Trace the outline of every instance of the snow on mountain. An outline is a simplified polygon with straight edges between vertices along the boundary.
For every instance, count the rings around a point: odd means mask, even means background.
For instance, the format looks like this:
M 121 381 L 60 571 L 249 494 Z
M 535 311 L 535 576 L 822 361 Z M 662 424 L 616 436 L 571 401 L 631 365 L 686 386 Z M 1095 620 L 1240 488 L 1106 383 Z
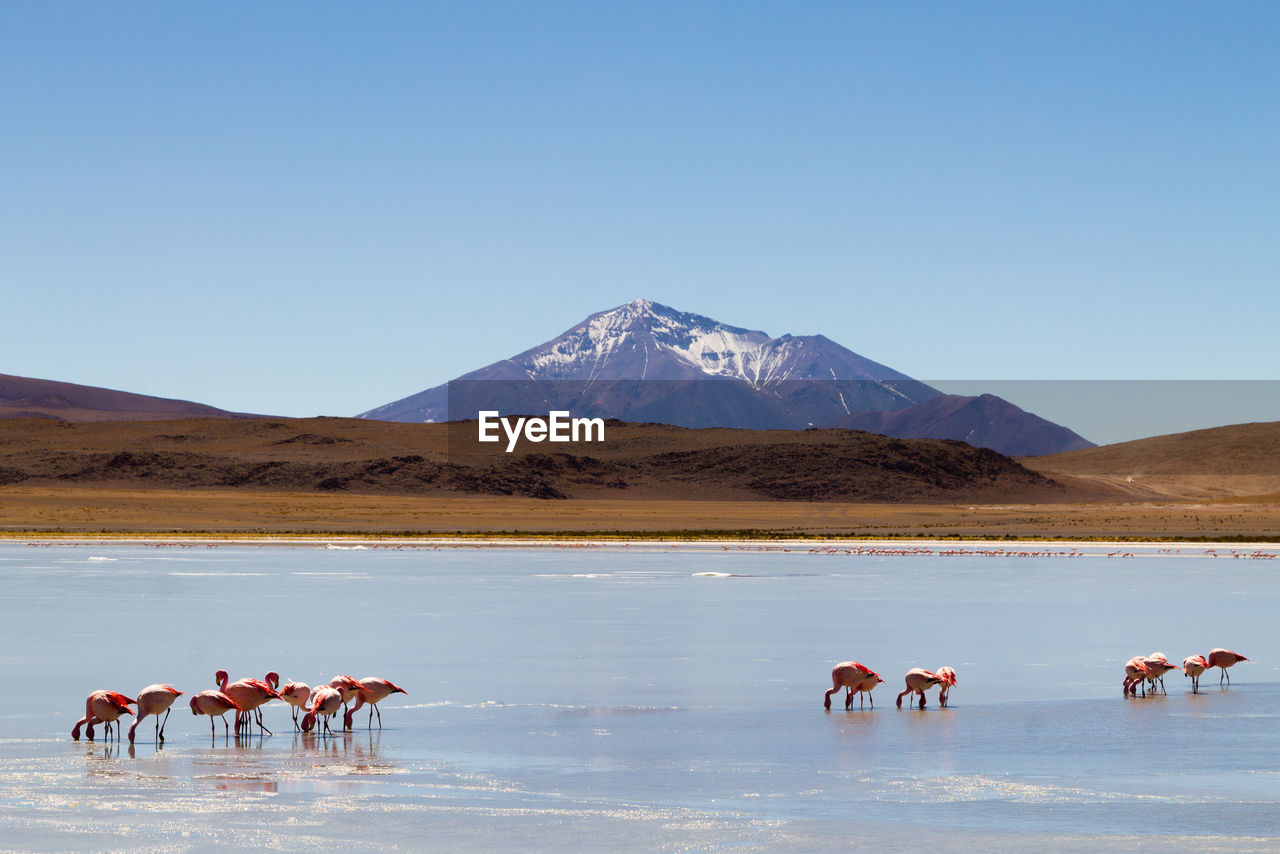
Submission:
M 941 393 L 885 366 L 865 358 L 821 335 L 772 337 L 761 331 L 744 329 L 642 299 L 592 315 L 554 339 L 439 386 L 363 413 L 359 417 L 400 421 L 435 421 L 474 417 L 476 408 L 497 408 L 505 412 L 548 411 L 548 407 L 571 409 L 576 414 L 662 422 L 688 426 L 805 427 L 853 412 L 902 408 L 934 397 Z
M 557 338 L 511 358 L 533 379 L 608 379 L 657 380 L 722 378 L 741 380 L 757 390 L 788 380 L 910 380 L 905 375 L 861 357 L 821 336 L 784 336 L 773 339 L 764 332 L 734 327 L 703 316 L 683 312 L 643 299 L 591 316 Z

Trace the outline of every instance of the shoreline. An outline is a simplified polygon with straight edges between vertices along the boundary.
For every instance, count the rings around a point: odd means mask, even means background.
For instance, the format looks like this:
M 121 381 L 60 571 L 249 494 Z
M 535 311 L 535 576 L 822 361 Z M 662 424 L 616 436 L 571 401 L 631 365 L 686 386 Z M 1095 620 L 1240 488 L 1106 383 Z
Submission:
M 1135 556 L 1137 550 L 1165 555 L 1182 553 L 1235 559 L 1280 558 L 1280 542 L 1264 541 L 1084 538 L 1066 539 L 1041 538 L 799 537 L 774 538 L 625 536 L 602 537 L 597 534 L 554 536 L 513 536 L 498 534 L 415 536 L 344 534 L 253 535 L 177 532 L 172 534 L 111 532 L 99 534 L 44 532 L 0 532 L 0 544 L 34 547 L 59 545 L 80 546 L 213 547 L 268 547 L 348 550 L 363 549 L 529 549 L 584 548 L 608 550 L 631 550 L 657 547 L 671 550 L 710 551 L 794 552 L 871 555 L 937 554 L 943 556 L 962 554 L 996 554 L 1008 556 L 1066 556 L 1094 554 L 1111 546 L 1135 551 L 1114 553 L 1118 557 Z

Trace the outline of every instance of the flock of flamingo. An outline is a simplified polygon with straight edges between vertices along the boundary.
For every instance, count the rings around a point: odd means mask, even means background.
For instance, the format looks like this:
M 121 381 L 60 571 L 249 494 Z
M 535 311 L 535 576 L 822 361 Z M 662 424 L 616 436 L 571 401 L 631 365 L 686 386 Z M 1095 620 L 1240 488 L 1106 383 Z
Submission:
M 1125 665 L 1126 678 L 1122 684 L 1125 697 L 1135 696 L 1140 686 L 1145 698 L 1148 685 L 1154 694 L 1156 683 L 1164 691 L 1164 674 L 1179 668 L 1170 662 L 1163 653 L 1155 652 L 1150 655 L 1131 658 Z M 1250 660 L 1244 656 L 1228 649 L 1214 648 L 1207 656 L 1197 655 L 1187 657 L 1182 664 L 1183 675 L 1192 679 L 1192 693 L 1198 693 L 1199 678 L 1207 670 L 1216 667 L 1221 669 L 1220 684 L 1225 680 L 1226 684 L 1231 684 L 1227 669 L 1238 663 Z
M 832 688 L 824 694 L 824 709 L 831 709 L 831 697 L 842 688 L 846 690 L 845 709 L 849 711 L 855 693 L 859 696 L 860 709 L 864 708 L 863 694 L 867 697 L 874 710 L 873 688 L 885 681 L 880 675 L 857 661 L 845 661 L 835 665 L 832 671 Z M 1148 684 L 1154 692 L 1157 682 L 1164 691 L 1163 675 L 1179 668 L 1168 661 L 1163 653 L 1157 652 L 1147 656 L 1134 657 L 1125 663 L 1124 697 L 1135 696 L 1140 686 L 1145 697 Z M 926 691 L 938 686 L 940 706 L 946 708 L 949 689 L 957 684 L 956 673 L 952 667 L 944 666 L 934 672 L 914 667 L 905 674 L 905 689 L 897 695 L 896 706 L 901 709 L 904 696 L 914 694 L 919 697 L 918 708 L 926 708 Z M 1206 656 L 1197 655 L 1186 658 L 1181 666 L 1185 676 L 1192 679 L 1192 692 L 1198 694 L 1199 678 L 1206 670 L 1216 667 L 1221 669 L 1220 683 L 1231 684 L 1227 669 L 1248 658 L 1231 650 L 1216 648 Z
M 216 735 L 214 717 L 223 719 L 225 736 L 231 732 L 225 714 L 236 711 L 236 733 L 249 732 L 255 724 L 262 733 L 273 734 L 263 723 L 261 707 L 276 698 L 292 706 L 294 728 L 308 734 L 320 723 L 325 734 L 333 735 L 329 720 L 343 708 L 343 729 L 351 729 L 355 713 L 367 704 L 370 708 L 368 725 L 370 729 L 376 713 L 380 729 L 382 724 L 378 703 L 395 693 L 408 693 L 388 680 L 378 677 L 353 678 L 343 674 L 314 689 L 302 682 L 290 681 L 281 686 L 278 673 L 269 671 L 263 680 L 248 678 L 230 682 L 228 672 L 220 669 L 214 676 L 219 689 L 200 691 L 188 701 L 192 714 L 210 716 L 211 735 Z M 89 739 L 93 741 L 95 725 L 102 723 L 106 737 L 120 739 L 119 718 L 135 714 L 129 707 L 138 707 L 127 737 L 133 743 L 138 725 L 148 716 L 155 717 L 155 739 L 161 743 L 172 704 L 184 693 L 167 684 L 153 684 L 142 689 L 135 700 L 114 691 L 96 690 L 86 698 L 85 715 L 72 727 L 72 738 L 78 740 L 83 726 Z M 850 710 L 855 693 L 864 709 L 864 694 L 874 710 L 873 689 L 886 681 L 876 672 L 856 661 L 843 661 L 832 667 L 832 688 L 824 693 L 824 708 L 831 709 L 831 696 L 845 688 L 845 709 Z M 1133 658 L 1125 663 L 1124 696 L 1146 695 L 1147 687 L 1164 689 L 1163 675 L 1179 668 L 1159 652 Z M 895 698 L 898 709 L 908 694 L 918 695 L 918 708 L 926 708 L 926 691 L 939 687 L 939 704 L 946 708 L 949 689 L 957 684 L 956 671 L 947 665 L 934 672 L 914 667 L 905 674 L 905 689 Z M 1199 678 L 1207 669 L 1221 668 L 1220 682 L 1230 683 L 1228 668 L 1250 659 L 1229 649 L 1215 648 L 1207 656 L 1197 655 L 1184 659 L 1181 670 L 1192 680 L 1192 692 L 1198 694 Z
M 221 669 L 214 675 L 218 690 L 204 690 L 191 697 L 189 704 L 192 714 L 210 716 L 211 735 L 216 735 L 214 717 L 223 719 L 225 736 L 231 732 L 225 714 L 236 711 L 236 735 L 249 732 L 256 723 L 260 733 L 274 734 L 264 725 L 261 707 L 272 700 L 279 699 L 292 706 L 294 728 L 308 734 L 319 723 L 326 734 L 332 735 L 329 719 L 343 709 L 343 729 L 351 729 L 355 713 L 366 704 L 370 707 L 368 728 L 376 713 L 380 729 L 382 725 L 378 703 L 394 693 L 408 693 L 388 680 L 378 677 L 358 679 L 344 675 L 336 676 L 326 685 L 313 688 L 302 682 L 290 681 L 281 686 L 279 675 L 273 671 L 267 673 L 264 680 L 248 678 L 230 682 L 227 671 Z M 72 728 L 72 739 L 79 740 L 82 727 L 86 728 L 87 739 L 94 740 L 94 726 L 101 723 L 108 739 L 114 730 L 116 740 L 120 739 L 119 718 L 135 714 L 128 706 L 137 706 L 135 719 L 128 732 L 128 740 L 133 743 L 138 725 L 149 715 L 155 718 L 155 740 L 164 742 L 164 728 L 174 701 L 184 693 L 167 684 L 153 684 L 142 689 L 135 700 L 115 691 L 95 690 L 86 699 L 85 714 Z

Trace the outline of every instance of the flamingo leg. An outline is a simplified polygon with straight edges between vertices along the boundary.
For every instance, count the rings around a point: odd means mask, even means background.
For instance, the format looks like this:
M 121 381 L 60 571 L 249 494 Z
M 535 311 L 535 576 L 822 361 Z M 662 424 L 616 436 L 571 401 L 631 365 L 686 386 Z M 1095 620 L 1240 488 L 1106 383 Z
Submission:
M 919 707 L 922 711 L 926 706 L 926 698 L 923 690 L 918 692 L 920 699 L 919 703 Z
M 164 740 L 164 728 L 167 723 L 168 718 L 170 713 L 172 710 L 170 707 L 166 712 L 163 722 L 160 723 L 159 732 L 159 738 L 162 743 Z

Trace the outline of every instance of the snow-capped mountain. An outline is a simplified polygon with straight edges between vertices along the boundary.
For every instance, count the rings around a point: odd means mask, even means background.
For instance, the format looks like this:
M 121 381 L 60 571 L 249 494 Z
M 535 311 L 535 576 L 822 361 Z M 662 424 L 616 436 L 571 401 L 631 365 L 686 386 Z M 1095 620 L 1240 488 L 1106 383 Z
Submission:
M 677 380 L 720 378 L 741 380 L 759 391 L 787 380 L 842 379 L 909 381 L 909 377 L 862 357 L 820 335 L 769 337 L 767 333 L 730 326 L 703 316 L 678 311 L 647 300 L 639 300 L 591 316 L 558 338 L 507 360 L 530 378 L 576 380 L 586 379 Z
M 764 332 L 734 327 L 703 316 L 682 312 L 645 299 L 636 301 L 594 314 L 558 337 L 512 357 L 471 372 L 453 381 L 363 413 L 359 417 L 396 421 L 427 422 L 475 418 L 479 409 L 497 409 L 505 413 L 545 413 L 552 409 L 570 410 L 574 416 L 607 417 L 690 426 L 726 426 L 760 428 L 803 428 L 852 413 L 901 409 L 937 397 L 940 392 L 903 374 L 865 358 L 821 335 L 771 337 Z

